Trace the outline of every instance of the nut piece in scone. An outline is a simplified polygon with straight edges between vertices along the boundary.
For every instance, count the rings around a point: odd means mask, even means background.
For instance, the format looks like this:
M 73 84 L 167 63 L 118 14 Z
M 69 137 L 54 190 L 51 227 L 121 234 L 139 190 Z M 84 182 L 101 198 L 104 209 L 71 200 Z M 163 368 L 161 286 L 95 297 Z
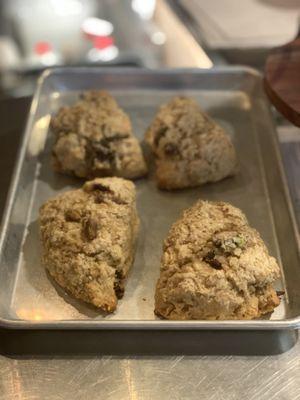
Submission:
M 133 135 L 131 123 L 129 117 L 118 105 L 112 96 L 104 91 L 90 91 L 84 93 L 78 102 L 71 106 L 62 107 L 51 121 L 51 126 L 55 136 L 55 141 L 52 153 L 53 166 L 59 172 L 73 175 L 84 178 L 90 178 L 108 176 L 117 176 L 130 179 L 141 177 L 147 173 L 147 169 L 141 148 L 137 138 Z
M 194 99 L 185 97 L 175 97 L 168 103 L 162 106 L 146 133 L 146 140 L 154 153 L 156 164 L 156 178 L 158 187 L 165 189 L 176 189 L 197 186 L 209 182 L 215 182 L 235 174 L 237 170 L 237 160 L 234 147 L 229 137 L 222 128 L 203 112 L 198 104 Z
M 180 219 L 172 226 L 168 236 L 164 243 L 160 277 L 157 284 L 155 298 L 155 313 L 164 318 L 174 320 L 228 320 L 257 318 L 273 311 L 275 307 L 279 305 L 279 299 L 272 285 L 279 276 L 279 267 L 275 259 L 269 255 L 268 251 L 258 232 L 250 227 L 244 214 L 237 208 L 227 203 L 217 202 L 198 201 L 195 205 L 185 211 Z
M 113 178 L 99 178 L 85 183 L 81 189 L 68 191 L 46 202 L 40 209 L 40 230 L 43 253 L 43 264 L 57 283 L 75 297 L 91 304 L 107 312 L 113 312 L 117 305 L 117 299 L 122 297 L 124 290 L 124 281 L 133 262 L 139 221 L 136 209 L 136 196 L 134 184 L 130 181 L 115 177 Z

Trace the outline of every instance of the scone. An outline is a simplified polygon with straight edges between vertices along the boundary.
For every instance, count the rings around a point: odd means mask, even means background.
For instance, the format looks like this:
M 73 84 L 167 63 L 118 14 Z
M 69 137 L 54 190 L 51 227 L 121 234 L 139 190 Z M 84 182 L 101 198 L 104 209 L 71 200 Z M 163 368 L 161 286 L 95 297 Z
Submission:
M 131 123 L 129 117 L 118 105 L 112 96 L 104 91 L 90 91 L 83 94 L 77 103 L 68 107 L 62 107 L 57 114 L 51 121 L 51 125 L 55 138 L 52 154 L 54 169 L 60 172 L 84 178 L 90 178 L 108 176 L 117 176 L 130 179 L 141 177 L 146 174 L 147 169 L 141 148 L 137 138 L 133 135 Z
M 272 285 L 279 276 L 279 267 L 275 259 L 269 255 L 267 249 L 258 232 L 250 227 L 244 214 L 237 208 L 223 202 L 216 202 L 198 201 L 195 205 L 185 211 L 182 216 L 172 227 L 167 238 L 164 243 L 160 277 L 157 284 L 155 299 L 155 313 L 164 318 L 174 320 L 220 320 L 253 319 L 273 311 L 275 307 L 279 305 L 279 299 Z
M 165 189 L 176 189 L 197 186 L 209 182 L 215 182 L 235 174 L 237 170 L 237 160 L 234 147 L 229 137 L 220 126 L 215 123 L 207 114 L 203 112 L 197 102 L 193 98 L 175 97 L 169 103 L 162 106 L 146 133 L 146 140 L 154 153 L 156 164 L 156 178 L 158 187 Z
M 40 231 L 43 250 L 43 262 L 46 268 L 57 283 L 75 297 L 102 309 L 107 312 L 113 312 L 117 305 L 117 299 L 122 297 L 124 290 L 124 281 L 133 262 L 139 221 L 136 209 L 136 197 L 134 184 L 130 181 L 114 177 L 116 178 L 99 178 L 85 183 L 81 189 L 68 191 L 46 202 L 40 209 Z

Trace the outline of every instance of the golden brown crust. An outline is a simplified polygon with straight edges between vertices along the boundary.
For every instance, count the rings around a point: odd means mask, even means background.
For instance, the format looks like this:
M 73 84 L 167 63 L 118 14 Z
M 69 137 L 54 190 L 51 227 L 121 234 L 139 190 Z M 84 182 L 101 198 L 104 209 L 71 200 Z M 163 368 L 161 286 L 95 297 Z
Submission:
M 139 221 L 137 214 L 135 202 L 135 189 L 133 183 L 120 178 L 100 178 L 85 183 L 82 189 L 68 191 L 46 202 L 40 209 L 40 224 L 41 240 L 43 248 L 43 262 L 51 275 L 62 287 L 66 289 L 75 297 L 92 304 L 108 312 L 114 311 L 117 305 L 117 298 L 121 297 L 124 290 L 124 281 L 133 262 L 135 246 Z
M 57 171 L 85 178 L 91 178 L 105 176 L 118 176 L 130 179 L 141 177 L 147 173 L 147 169 L 139 142 L 133 135 L 131 123 L 129 117 L 117 104 L 113 97 L 104 91 L 90 91 L 83 94 L 78 102 L 71 106 L 61 108 L 51 121 L 51 126 L 55 134 L 55 143 L 53 147 L 53 166 Z
M 257 231 L 249 226 L 245 215 L 238 209 L 226 203 L 198 201 L 194 206 L 184 212 L 182 217 L 173 225 L 165 242 L 160 275 L 157 285 L 155 298 L 156 302 L 155 309 L 156 314 L 168 319 L 209 319 L 213 320 L 236 319 L 253 319 L 272 311 L 280 303 L 272 284 L 279 276 L 279 268 L 275 259 L 269 255 L 266 247 Z
M 214 182 L 235 174 L 237 169 L 237 162 L 234 148 L 229 137 L 208 115 L 204 113 L 194 99 L 183 97 L 175 97 L 169 103 L 162 106 L 148 130 L 146 134 L 146 140 L 151 147 L 156 159 L 156 175 L 158 187 L 166 189 L 173 189 L 197 186 L 209 182 Z

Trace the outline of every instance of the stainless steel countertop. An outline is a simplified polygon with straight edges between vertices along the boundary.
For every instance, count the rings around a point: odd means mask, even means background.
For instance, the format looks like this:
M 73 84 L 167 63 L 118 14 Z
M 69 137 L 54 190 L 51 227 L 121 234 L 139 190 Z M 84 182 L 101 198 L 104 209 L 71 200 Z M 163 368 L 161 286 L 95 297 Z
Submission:
M 300 343 L 298 342 L 291 350 L 283 354 L 274 356 L 137 356 L 124 357 L 95 355 L 91 356 L 31 356 L 7 357 L 0 355 L 0 400 L 45 400 L 72 399 L 139 400 L 172 399 L 232 400 L 293 400 L 300 399 Z M 300 157 L 300 130 L 289 126 L 279 127 L 281 147 L 294 205 L 300 223 L 300 192 L 299 185 Z
M 300 342 L 288 352 L 281 355 L 265 357 L 257 356 L 246 357 L 236 356 L 203 356 L 199 357 L 191 356 L 158 357 L 104 357 L 96 356 L 87 358 L 81 357 L 64 358 L 56 357 L 38 359 L 34 358 L 0 358 L 0 400 L 6 400 L 45 399 L 49 400 L 68 399 L 76 400 L 83 399 L 94 400 L 98 399 L 113 400 L 152 400 L 156 399 L 189 400 L 199 399 L 208 400 L 280 400 L 293 400 L 300 399 Z

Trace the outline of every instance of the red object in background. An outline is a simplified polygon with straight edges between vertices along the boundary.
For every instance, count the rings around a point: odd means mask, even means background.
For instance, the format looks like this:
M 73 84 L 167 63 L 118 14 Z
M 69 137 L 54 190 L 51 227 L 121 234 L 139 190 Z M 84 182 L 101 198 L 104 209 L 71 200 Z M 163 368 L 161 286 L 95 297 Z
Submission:
M 93 43 L 93 47 L 100 50 L 104 49 L 114 44 L 114 38 L 111 36 L 103 36 L 94 34 L 86 33 L 88 32 L 83 32 L 86 38 L 92 42 Z
M 99 50 L 102 50 L 113 45 L 114 44 L 114 40 L 112 36 L 97 36 L 92 39 L 93 45 L 93 47 Z
M 52 47 L 50 43 L 44 41 L 40 41 L 35 44 L 34 51 L 37 55 L 43 55 L 47 53 L 52 51 Z

